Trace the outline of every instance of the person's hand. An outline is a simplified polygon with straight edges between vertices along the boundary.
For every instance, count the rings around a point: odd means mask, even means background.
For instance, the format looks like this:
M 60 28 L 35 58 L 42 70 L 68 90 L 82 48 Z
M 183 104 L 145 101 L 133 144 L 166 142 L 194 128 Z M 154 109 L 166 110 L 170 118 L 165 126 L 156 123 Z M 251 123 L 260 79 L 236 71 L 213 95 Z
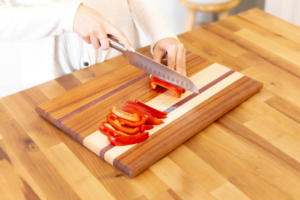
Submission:
M 184 75 L 186 75 L 186 61 L 185 57 L 186 51 L 183 44 L 172 38 L 166 38 L 161 40 L 156 43 L 153 50 L 154 56 L 154 60 L 158 62 L 161 62 L 163 58 L 167 55 L 168 67 L 175 70 Z
M 99 13 L 92 9 L 83 5 L 80 5 L 77 11 L 74 22 L 73 29 L 75 33 L 79 36 L 86 42 L 93 45 L 94 49 L 98 49 L 101 47 L 102 50 L 107 50 L 109 47 L 109 42 L 107 37 L 108 35 L 113 38 L 117 40 L 124 45 L 127 50 L 134 50 L 131 44 L 123 32 L 121 31 Z

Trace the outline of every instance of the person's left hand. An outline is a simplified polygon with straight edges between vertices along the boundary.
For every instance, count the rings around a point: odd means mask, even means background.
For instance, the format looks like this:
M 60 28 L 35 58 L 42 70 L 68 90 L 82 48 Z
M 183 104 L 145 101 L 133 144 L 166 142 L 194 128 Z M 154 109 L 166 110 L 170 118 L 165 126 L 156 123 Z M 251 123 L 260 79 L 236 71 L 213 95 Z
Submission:
M 162 59 L 167 55 L 168 67 L 175 70 L 184 75 L 186 75 L 186 61 L 185 57 L 186 51 L 183 44 L 172 38 L 166 38 L 161 40 L 156 43 L 153 50 L 154 56 L 154 60 L 161 63 Z

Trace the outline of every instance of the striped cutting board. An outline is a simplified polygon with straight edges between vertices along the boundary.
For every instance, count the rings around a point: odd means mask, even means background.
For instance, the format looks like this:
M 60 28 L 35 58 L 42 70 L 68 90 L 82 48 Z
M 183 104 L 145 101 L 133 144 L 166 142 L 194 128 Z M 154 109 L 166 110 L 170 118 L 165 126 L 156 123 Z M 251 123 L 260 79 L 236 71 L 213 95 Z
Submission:
M 252 79 L 219 64 L 208 61 L 190 52 L 186 57 L 187 63 L 187 74 L 193 81 L 199 89 L 199 94 L 195 94 L 188 91 L 183 94 L 181 98 L 175 98 L 173 93 L 164 89 L 152 90 L 148 89 L 149 79 L 149 75 L 127 64 L 123 65 L 115 71 L 99 77 L 37 107 L 36 111 L 42 116 L 71 136 L 86 147 L 109 163 L 122 171 L 130 177 L 134 177 L 150 166 L 165 155 L 200 131 L 233 108 L 244 101 L 262 88 L 262 84 Z M 103 120 L 104 122 L 111 106 L 115 106 L 121 108 L 127 100 L 135 100 L 137 99 L 157 109 L 168 112 L 168 118 L 164 119 L 165 124 L 157 125 L 153 129 L 149 131 L 150 137 L 144 142 L 139 144 L 126 146 L 114 146 L 110 145 L 106 137 L 97 130 Z

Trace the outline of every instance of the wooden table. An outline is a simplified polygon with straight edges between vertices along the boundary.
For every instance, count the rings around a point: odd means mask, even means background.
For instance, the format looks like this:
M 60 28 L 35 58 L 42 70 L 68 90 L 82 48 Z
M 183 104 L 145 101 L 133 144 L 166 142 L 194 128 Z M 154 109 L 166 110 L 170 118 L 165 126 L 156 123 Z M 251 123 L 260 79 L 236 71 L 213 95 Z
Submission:
M 187 49 L 203 57 L 224 65 L 264 83 L 264 88 L 257 94 L 192 138 L 134 179 L 129 179 L 113 167 L 39 116 L 34 110 L 36 106 L 94 78 L 110 72 L 128 61 L 122 56 L 73 73 L 21 92 L 0 99 L 0 199 L 130 199 L 142 200 L 147 199 L 269 199 L 300 199 L 300 91 L 300 28 L 256 9 L 254 9 L 179 36 Z M 149 51 L 149 47 L 139 50 L 145 52 Z

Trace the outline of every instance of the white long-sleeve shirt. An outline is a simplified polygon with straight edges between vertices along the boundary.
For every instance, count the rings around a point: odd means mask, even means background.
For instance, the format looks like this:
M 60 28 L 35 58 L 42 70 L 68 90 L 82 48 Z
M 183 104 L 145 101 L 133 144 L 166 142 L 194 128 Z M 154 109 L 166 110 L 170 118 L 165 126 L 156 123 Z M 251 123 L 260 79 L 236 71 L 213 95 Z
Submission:
M 33 86 L 86 67 L 84 63 L 88 63 L 92 65 L 110 58 L 120 55 L 118 51 L 110 48 L 108 51 L 96 50 L 91 45 L 86 43 L 73 32 L 73 24 L 78 7 L 81 3 L 92 8 L 100 13 L 113 24 L 125 33 L 134 48 L 139 48 L 139 39 L 138 32 L 133 20 L 134 18 L 152 42 L 152 47 L 161 39 L 170 37 L 177 39 L 176 35 L 172 32 L 164 18 L 163 13 L 159 7 L 157 0 L 0 0 L 0 42 L 12 42 L 16 45 L 22 56 L 22 81 L 25 88 Z

